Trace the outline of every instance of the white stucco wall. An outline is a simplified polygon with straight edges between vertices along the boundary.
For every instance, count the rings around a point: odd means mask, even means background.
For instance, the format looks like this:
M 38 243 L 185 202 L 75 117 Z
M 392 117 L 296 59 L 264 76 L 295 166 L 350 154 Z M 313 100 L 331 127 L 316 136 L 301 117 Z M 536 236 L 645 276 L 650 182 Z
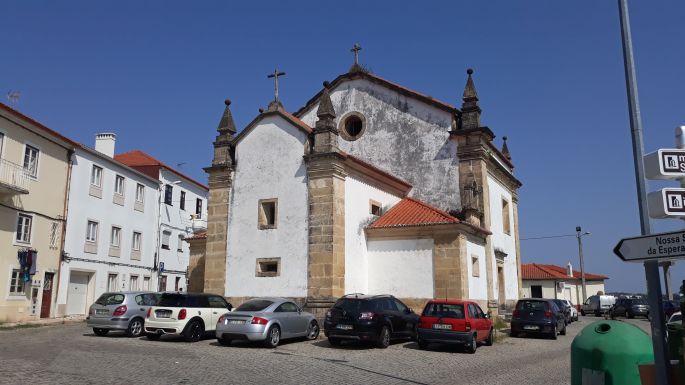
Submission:
M 384 213 L 399 201 L 399 197 L 384 191 L 350 175 L 346 178 L 345 187 L 345 293 L 367 293 L 369 289 L 368 282 L 369 278 L 368 273 L 369 268 L 367 251 L 366 236 L 364 229 L 367 225 L 377 218 L 370 214 L 370 199 L 381 203 Z
M 542 285 L 543 297 L 546 298 L 551 298 L 568 299 L 575 305 L 581 304 L 585 301 L 582 300 L 582 286 L 580 282 L 575 280 L 565 281 L 564 289 L 560 290 L 556 285 L 554 280 L 523 280 L 523 294 L 524 298 L 531 298 L 531 286 Z M 605 291 L 604 285 L 604 281 L 586 281 L 586 287 L 587 297 L 597 294 L 598 291 Z
M 182 242 L 181 251 L 178 251 L 179 236 L 187 237 L 193 233 L 192 228 L 191 214 L 195 214 L 196 208 L 196 199 L 202 199 L 202 212 L 201 219 L 207 220 L 207 199 L 208 191 L 203 187 L 169 170 L 160 168 L 161 198 L 160 207 L 161 217 L 159 234 L 161 238 L 163 231 L 170 231 L 169 250 L 159 247 L 159 261 L 164 263 L 165 271 L 159 274 L 167 276 L 166 285 L 162 290 L 175 290 L 177 277 L 179 281 L 179 289 L 186 290 L 186 273 L 189 262 L 189 247 L 187 242 Z M 164 204 L 164 189 L 166 184 L 171 184 L 173 188 L 172 193 L 172 205 Z M 185 209 L 180 209 L 181 191 L 185 192 Z M 181 182 L 176 184 L 173 182 Z
M 513 209 L 512 195 L 506 188 L 490 175 L 487 175 L 487 181 L 489 190 L 490 206 L 490 229 L 493 248 L 503 250 L 507 255 L 504 260 L 505 290 L 505 295 L 506 299 L 514 299 L 518 298 L 518 278 L 517 263 Z M 506 199 L 509 203 L 510 234 L 504 233 L 503 228 L 502 203 L 502 199 Z M 496 258 L 493 258 L 493 289 L 494 297 L 498 299 L 498 284 Z
M 487 291 L 486 256 L 484 243 L 469 239 L 467 242 L 467 256 L 466 254 L 468 270 L 469 291 L 468 298 L 475 300 L 487 300 Z M 472 256 L 478 256 L 479 276 L 475 277 L 473 274 Z
M 336 125 L 350 112 L 359 112 L 366 118 L 366 127 L 364 133 L 357 140 L 347 141 L 341 135 L 339 143 L 341 149 L 399 177 L 409 182 L 414 186 L 410 195 L 446 211 L 460 208 L 458 165 L 456 154 L 456 143 L 449 139 L 452 118 L 448 112 L 363 79 L 341 82 L 331 93 L 331 98 L 336 114 Z M 302 120 L 313 127 L 316 122 L 317 103 L 303 114 Z
M 305 165 L 303 159 L 306 134 L 279 116 L 267 116 L 238 143 L 236 150 L 236 164 L 229 216 L 226 296 L 270 296 L 305 297 L 307 293 L 308 227 L 308 195 Z M 258 229 L 258 200 L 277 198 L 277 228 L 265 230 Z M 276 277 L 256 277 L 256 258 L 274 258 L 281 257 L 280 275 Z
M 87 298 L 91 301 L 107 290 L 108 273 L 118 274 L 118 282 L 119 290 L 129 290 L 130 274 L 138 275 L 141 288 L 144 276 L 151 277 L 156 239 L 155 232 L 157 219 L 158 183 L 115 162 L 106 156 L 100 155 L 78 148 L 73 157 L 74 162 L 71 177 L 65 243 L 65 251 L 72 260 L 68 262 L 62 262 L 57 300 L 58 310 L 65 312 L 68 299 L 68 285 L 71 272 L 77 271 L 90 273 L 90 291 Z M 97 254 L 84 252 L 86 230 L 88 220 L 98 221 Z M 102 198 L 89 195 L 91 170 L 94 163 L 102 168 Z M 125 179 L 124 206 L 113 203 L 115 175 L 122 175 Z M 112 225 L 121 228 L 119 257 L 109 256 L 109 250 Z M 142 233 L 140 260 L 131 260 L 132 240 L 134 231 Z M 136 187 L 138 183 L 145 185 L 143 213 L 134 209 Z
M 411 239 L 407 240 L 374 240 L 368 242 L 368 269 L 369 273 L 368 282 L 369 287 L 368 294 L 391 294 L 397 297 L 406 298 L 434 298 L 433 249 L 433 239 Z

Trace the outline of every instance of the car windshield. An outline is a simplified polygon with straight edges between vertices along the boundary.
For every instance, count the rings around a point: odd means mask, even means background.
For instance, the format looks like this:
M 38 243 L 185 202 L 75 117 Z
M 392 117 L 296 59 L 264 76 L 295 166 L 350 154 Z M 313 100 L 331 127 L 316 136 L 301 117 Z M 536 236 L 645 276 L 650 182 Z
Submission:
M 563 309 L 563 308 L 567 306 L 566 305 L 564 301 L 560 300 L 554 300 L 555 303 Z
M 157 306 L 175 307 L 179 307 L 186 306 L 186 296 L 184 295 L 172 293 L 163 293 L 159 301 Z
M 633 306 L 634 305 L 645 305 L 647 304 L 645 300 L 640 298 L 641 299 L 635 299 L 631 300 Z
M 273 301 L 265 300 L 251 300 L 242 304 L 235 309 L 235 311 L 261 311 L 273 304 Z
M 519 301 L 517 305 L 517 310 L 522 311 L 547 311 L 547 303 L 543 301 Z
M 98 299 L 95 303 L 99 305 L 105 306 L 110 305 L 117 305 L 123 303 L 125 297 L 123 294 L 117 293 L 103 293 Z
M 429 303 L 426 306 L 422 315 L 429 317 L 449 318 L 458 319 L 464 319 L 464 305 L 462 304 Z
M 337 301 L 333 307 L 344 311 L 348 313 L 357 313 L 375 311 L 374 307 L 371 301 L 367 300 L 355 299 L 351 299 L 345 298 Z

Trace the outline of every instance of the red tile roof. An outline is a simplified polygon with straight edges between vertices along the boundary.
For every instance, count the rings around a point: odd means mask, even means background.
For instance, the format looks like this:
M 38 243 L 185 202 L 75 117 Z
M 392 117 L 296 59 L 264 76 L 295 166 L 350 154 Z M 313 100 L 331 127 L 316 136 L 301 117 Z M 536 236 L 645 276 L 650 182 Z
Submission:
M 402 227 L 421 226 L 460 223 L 458 219 L 445 212 L 418 200 L 407 196 L 394 206 L 374 222 L 367 227 L 370 228 L 379 228 Z
M 201 231 L 203 232 L 199 232 L 195 233 L 192 235 L 185 238 L 183 239 L 187 240 L 206 239 L 207 237 L 207 231 Z
M 581 272 L 573 270 L 573 277 L 568 276 L 565 267 L 547 264 L 538 264 L 535 263 L 531 264 L 521 264 L 522 279 L 527 280 L 581 280 Z M 585 272 L 585 276 L 586 280 L 591 280 L 596 281 L 609 279 L 607 276 L 589 273 Z
M 164 168 L 189 181 L 207 190 L 209 190 L 207 186 L 172 168 L 144 152 L 139 150 L 135 150 L 120 154 L 114 155 L 114 159 L 122 163 L 156 179 L 159 179 L 159 168 Z

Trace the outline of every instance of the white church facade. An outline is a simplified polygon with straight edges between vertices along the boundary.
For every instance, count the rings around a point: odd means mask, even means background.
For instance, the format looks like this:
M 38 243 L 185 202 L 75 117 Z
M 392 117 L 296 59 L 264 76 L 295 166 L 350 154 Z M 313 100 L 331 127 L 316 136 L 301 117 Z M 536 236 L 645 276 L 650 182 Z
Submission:
M 238 134 L 227 102 L 214 145 L 214 161 L 208 169 L 209 185 L 207 238 L 201 240 L 199 258 L 190 261 L 189 274 L 202 274 L 202 290 L 225 295 L 235 304 L 256 296 L 280 296 L 292 298 L 310 310 L 320 311 L 346 293 L 392 294 L 418 309 L 430 298 L 470 298 L 494 310 L 518 300 L 521 290 L 517 203 L 520 183 L 513 175 L 513 166 L 505 141 L 502 150 L 493 145 L 494 132 L 480 124 L 481 112 L 470 69 L 461 109 L 382 79 L 356 64 L 346 73 L 335 78 L 294 114 L 286 112 L 277 98 Z

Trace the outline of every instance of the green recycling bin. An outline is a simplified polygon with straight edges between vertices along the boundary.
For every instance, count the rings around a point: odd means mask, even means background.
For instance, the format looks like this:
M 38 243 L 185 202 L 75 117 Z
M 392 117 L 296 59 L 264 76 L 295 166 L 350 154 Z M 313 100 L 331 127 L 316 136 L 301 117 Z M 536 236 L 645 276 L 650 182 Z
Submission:
M 682 360 L 683 356 L 683 326 L 681 322 L 673 322 L 667 324 L 668 340 L 669 355 L 671 360 Z
M 641 385 L 638 365 L 654 362 L 652 342 L 650 336 L 639 327 L 620 321 L 605 320 L 588 325 L 574 338 L 571 348 L 571 385 L 599 384 L 606 385 Z

